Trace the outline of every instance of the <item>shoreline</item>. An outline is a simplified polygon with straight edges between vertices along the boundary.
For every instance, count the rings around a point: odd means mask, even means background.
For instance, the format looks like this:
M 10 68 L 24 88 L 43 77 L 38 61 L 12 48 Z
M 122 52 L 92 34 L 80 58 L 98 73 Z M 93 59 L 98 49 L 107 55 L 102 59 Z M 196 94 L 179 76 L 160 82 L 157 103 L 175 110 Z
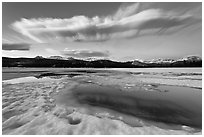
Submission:
M 7 119 L 4 119 L 3 125 L 3 134 L 48 134 L 46 133 L 55 134 L 145 134 L 201 134 L 201 131 L 193 133 L 195 130 L 189 127 L 184 127 L 183 130 L 171 130 L 159 128 L 157 126 L 153 126 L 132 127 L 119 120 L 110 118 L 113 116 L 106 113 L 102 113 L 97 116 L 89 115 L 85 113 L 86 109 L 77 110 L 77 108 L 70 107 L 66 107 L 62 105 L 56 104 L 56 99 L 52 98 L 59 94 L 68 87 L 70 89 L 79 83 L 85 83 L 83 82 L 92 83 L 106 85 L 118 85 L 126 87 L 124 89 L 128 90 L 134 87 L 133 83 L 144 83 L 143 81 L 137 80 L 137 82 L 132 80 L 125 72 L 123 79 L 116 73 L 111 74 L 113 75 L 106 74 L 106 72 L 103 72 L 95 74 L 90 74 L 84 73 L 84 75 L 80 75 L 72 77 L 66 77 L 66 75 L 61 77 L 51 76 L 56 79 L 52 81 L 45 81 L 30 83 L 21 83 L 11 84 L 11 85 L 3 83 L 3 109 L 2 111 L 4 116 L 8 115 L 12 116 Z M 39 132 L 39 124 L 43 124 L 40 127 L 44 130 Z M 107 80 L 106 75 L 109 75 L 111 82 Z M 9 95 L 9 92 L 15 92 L 14 96 Z M 103 125 L 104 129 L 100 126 L 98 126 L 101 124 Z M 59 125 L 54 124 L 57 122 Z M 34 126 L 36 128 L 30 128 Z M 133 82 L 131 86 L 131 81 Z M 149 86 L 144 86 L 147 88 Z M 44 121 L 43 123 L 39 121 Z

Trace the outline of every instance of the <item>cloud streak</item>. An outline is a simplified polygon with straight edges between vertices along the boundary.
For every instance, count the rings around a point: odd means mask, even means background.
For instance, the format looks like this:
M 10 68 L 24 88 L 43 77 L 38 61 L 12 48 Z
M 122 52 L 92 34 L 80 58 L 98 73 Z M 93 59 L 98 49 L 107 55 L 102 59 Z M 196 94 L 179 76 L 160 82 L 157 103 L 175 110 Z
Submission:
M 86 41 L 105 41 L 110 39 L 119 38 L 134 38 L 139 36 L 148 34 L 152 35 L 159 34 L 165 34 L 168 32 L 175 32 L 179 30 L 201 22 L 201 18 L 194 17 L 190 12 L 185 12 L 177 10 L 173 10 L 165 8 L 161 8 L 154 5 L 155 8 L 151 8 L 151 5 L 152 4 L 146 4 L 150 6 L 146 6 L 142 3 L 136 3 L 129 5 L 122 5 L 113 15 L 109 15 L 105 17 L 100 17 L 96 16 L 91 18 L 84 16 L 75 16 L 71 18 L 66 18 L 62 19 L 58 18 L 38 18 L 26 19 L 24 18 L 19 21 L 17 21 L 12 24 L 12 28 L 18 32 L 24 35 L 37 42 L 48 42 L 53 40 L 60 41 L 75 41 L 79 42 Z
M 62 55 L 67 56 L 79 58 L 83 58 L 98 57 L 109 57 L 109 54 L 111 54 L 107 51 L 100 51 L 86 50 L 72 50 L 64 49 L 66 50 L 62 51 Z
M 30 44 L 24 43 L 11 43 L 13 44 L 9 43 L 3 43 L 2 46 L 2 50 L 12 51 L 13 50 L 23 51 L 27 51 L 30 50 Z

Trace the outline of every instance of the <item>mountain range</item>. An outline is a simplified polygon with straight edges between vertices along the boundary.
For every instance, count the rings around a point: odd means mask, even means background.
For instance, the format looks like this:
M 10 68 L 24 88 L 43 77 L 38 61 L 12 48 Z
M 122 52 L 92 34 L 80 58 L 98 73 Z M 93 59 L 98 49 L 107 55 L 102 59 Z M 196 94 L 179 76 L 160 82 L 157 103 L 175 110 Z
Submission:
M 41 56 L 37 56 L 34 58 L 16 58 L 2 57 L 2 66 L 5 67 L 66 67 L 64 68 L 69 67 L 78 68 L 82 67 L 99 68 L 138 68 L 143 67 L 141 68 L 158 67 L 202 67 L 202 58 L 197 56 L 189 56 L 179 59 L 176 60 L 172 59 L 159 59 L 145 60 L 141 60 L 135 59 L 137 60 L 122 62 L 114 61 L 106 59 L 99 59 L 91 58 L 83 60 L 81 59 L 77 59 L 70 57 L 69 58 L 58 56 L 51 56 L 47 58 L 45 58 Z

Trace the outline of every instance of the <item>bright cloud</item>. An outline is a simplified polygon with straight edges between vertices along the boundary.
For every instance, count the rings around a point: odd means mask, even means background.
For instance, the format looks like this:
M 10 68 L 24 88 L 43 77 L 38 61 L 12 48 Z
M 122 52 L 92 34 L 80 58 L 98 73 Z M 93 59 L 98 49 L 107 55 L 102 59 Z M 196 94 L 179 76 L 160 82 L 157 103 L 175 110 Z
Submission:
M 75 16 L 71 18 L 66 18 L 62 19 L 58 18 L 38 18 L 26 19 L 24 18 L 19 21 L 14 22 L 12 25 L 13 29 L 22 34 L 37 42 L 48 42 L 52 40 L 61 41 L 79 41 L 77 42 L 86 41 L 104 41 L 115 38 L 132 38 L 143 35 L 161 34 L 165 34 L 168 32 L 173 32 L 195 24 L 201 22 L 201 19 L 194 16 L 188 12 L 183 12 L 168 10 L 160 8 L 141 8 L 141 3 L 136 3 L 131 5 L 121 6 L 115 13 L 115 14 L 104 17 L 100 17 L 96 16 L 91 18 L 84 16 Z
M 98 57 L 109 57 L 109 52 L 107 51 L 100 51 L 86 50 L 74 50 L 64 49 L 66 50 L 62 51 L 62 55 L 67 56 L 81 58 Z

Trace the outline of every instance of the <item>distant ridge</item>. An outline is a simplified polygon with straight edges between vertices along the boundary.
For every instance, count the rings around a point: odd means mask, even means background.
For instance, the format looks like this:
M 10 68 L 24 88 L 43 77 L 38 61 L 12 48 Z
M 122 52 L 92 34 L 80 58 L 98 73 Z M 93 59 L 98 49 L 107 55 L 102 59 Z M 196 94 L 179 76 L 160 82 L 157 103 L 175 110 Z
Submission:
M 188 56 L 177 60 L 169 59 L 157 59 L 142 61 L 144 60 L 138 60 L 122 62 L 119 62 L 106 59 L 98 59 L 92 58 L 83 60 L 81 59 L 77 59 L 70 57 L 69 58 L 58 56 L 53 56 L 46 58 L 45 58 L 41 56 L 37 56 L 34 58 L 14 58 L 2 57 L 2 66 L 5 67 L 73 67 L 78 68 L 82 67 L 99 68 L 141 68 L 162 67 L 202 67 L 202 58 L 197 56 Z

